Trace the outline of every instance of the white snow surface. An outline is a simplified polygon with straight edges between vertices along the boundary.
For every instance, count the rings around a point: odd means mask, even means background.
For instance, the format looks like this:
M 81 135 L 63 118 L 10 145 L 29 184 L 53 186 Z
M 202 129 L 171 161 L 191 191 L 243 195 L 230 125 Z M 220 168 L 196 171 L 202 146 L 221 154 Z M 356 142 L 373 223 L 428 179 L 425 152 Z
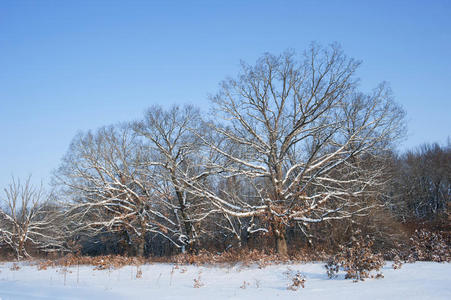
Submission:
M 333 279 L 328 279 L 323 263 L 288 264 L 271 265 L 261 269 L 257 266 L 204 266 L 180 265 L 174 268 L 174 264 L 148 264 L 140 266 L 142 278 L 136 278 L 138 267 L 128 266 L 119 269 L 103 270 L 93 270 L 92 266 L 69 267 L 65 273 L 62 266 L 39 271 L 35 263 L 19 263 L 20 270 L 11 270 L 13 262 L 0 263 L 0 300 L 15 299 L 137 299 L 208 299 L 212 300 L 225 299 L 257 299 L 261 300 L 278 299 L 431 299 L 451 299 L 451 263 L 418 262 L 413 264 L 404 264 L 400 270 L 394 270 L 389 261 L 382 270 L 385 278 L 381 279 L 368 279 L 363 282 L 354 283 L 350 280 L 344 280 L 344 273 Z M 298 271 L 306 278 L 305 287 L 295 291 L 288 290 L 287 286 L 291 283 L 291 279 Z M 200 277 L 203 287 L 193 288 L 194 281 Z

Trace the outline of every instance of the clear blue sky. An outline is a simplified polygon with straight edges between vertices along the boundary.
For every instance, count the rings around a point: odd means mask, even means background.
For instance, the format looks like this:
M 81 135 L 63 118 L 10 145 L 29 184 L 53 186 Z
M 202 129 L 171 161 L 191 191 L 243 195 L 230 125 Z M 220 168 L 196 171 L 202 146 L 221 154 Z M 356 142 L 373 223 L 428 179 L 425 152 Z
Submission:
M 33 174 L 34 179 L 47 181 L 52 170 L 56 168 L 77 131 L 97 128 L 103 125 L 139 118 L 147 107 L 153 104 L 192 103 L 206 108 L 209 104 L 207 98 L 217 90 L 219 81 L 238 72 L 240 59 L 253 63 L 264 52 L 278 53 L 288 48 L 304 50 L 312 40 L 324 44 L 336 41 L 341 43 L 347 54 L 364 62 L 358 73 L 362 80 L 362 89 L 369 90 L 384 80 L 390 82 L 396 98 L 407 110 L 409 136 L 399 149 L 411 148 L 424 142 L 445 143 L 451 131 L 451 1 L 175 1 L 36 1 L 2 0 L 0 4 L 0 189 L 8 183 L 11 175 L 22 177 Z

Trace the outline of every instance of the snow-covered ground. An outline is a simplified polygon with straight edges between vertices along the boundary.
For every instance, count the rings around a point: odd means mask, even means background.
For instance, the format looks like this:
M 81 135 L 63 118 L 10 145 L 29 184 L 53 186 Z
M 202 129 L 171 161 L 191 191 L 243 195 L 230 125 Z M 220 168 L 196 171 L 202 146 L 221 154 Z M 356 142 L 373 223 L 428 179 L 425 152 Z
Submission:
M 97 299 L 208 299 L 212 300 L 225 299 L 257 299 L 261 300 L 282 299 L 451 299 L 451 263 L 442 263 L 419 262 L 414 264 L 404 264 L 400 270 L 392 270 L 390 262 L 383 268 L 384 279 L 371 279 L 357 283 L 344 279 L 343 274 L 335 279 L 328 279 L 322 263 L 314 263 L 268 266 L 262 269 L 256 267 L 218 267 L 176 266 L 169 264 L 148 264 L 140 267 L 130 266 L 112 270 L 94 270 L 91 266 L 69 267 L 66 272 L 61 267 L 38 270 L 37 267 L 22 263 L 19 270 L 11 270 L 13 263 L 0 263 L 0 299 Z M 286 290 L 293 276 L 298 270 L 306 279 L 305 287 L 296 291 Z M 194 289 L 194 279 L 197 279 L 201 287 Z M 137 277 L 140 269 L 143 275 Z

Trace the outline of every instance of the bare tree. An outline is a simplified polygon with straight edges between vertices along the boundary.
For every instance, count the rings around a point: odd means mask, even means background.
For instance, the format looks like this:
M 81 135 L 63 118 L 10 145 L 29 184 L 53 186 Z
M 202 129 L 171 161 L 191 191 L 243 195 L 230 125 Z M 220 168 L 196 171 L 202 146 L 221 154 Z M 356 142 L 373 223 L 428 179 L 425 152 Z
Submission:
M 126 240 L 126 244 L 132 245 L 139 256 L 144 255 L 147 234 L 158 234 L 180 248 L 178 227 L 172 216 L 172 205 L 165 200 L 168 196 L 165 186 L 155 185 L 155 179 L 159 174 L 149 173 L 154 170 L 148 168 L 149 156 L 131 128 L 127 125 L 102 128 L 94 133 L 81 134 L 75 138 L 56 175 L 57 182 L 64 186 L 66 195 L 69 199 L 68 207 L 66 213 L 68 224 L 72 232 L 82 232 L 91 236 L 104 232 L 115 232 L 122 235 Z
M 202 121 L 199 110 L 191 106 L 174 106 L 166 111 L 157 106 L 153 106 L 147 112 L 143 120 L 134 124 L 134 129 L 140 136 L 144 137 L 144 143 L 146 150 L 149 154 L 147 165 L 154 175 L 153 180 L 156 186 L 169 188 L 166 201 L 174 213 L 174 222 L 178 223 L 180 239 L 185 249 L 185 245 L 189 252 L 195 250 L 199 241 L 200 223 L 215 212 L 202 198 L 190 193 L 186 188 L 186 182 L 203 182 L 209 173 L 202 167 L 203 155 L 207 155 L 203 148 L 205 146 L 194 132 L 201 132 Z
M 63 250 L 64 237 L 63 233 L 58 226 L 58 211 L 53 209 L 49 201 L 50 195 L 45 192 L 42 185 L 38 188 L 34 187 L 30 182 L 31 178 L 30 176 L 25 183 L 22 183 L 14 177 L 8 187 L 4 189 L 5 196 L 0 199 L 1 206 L 0 207 L 0 243 L 9 246 L 12 251 L 14 251 L 17 259 L 26 258 L 30 258 L 28 247 L 32 247 L 36 250 L 51 251 Z
M 216 133 L 215 138 L 199 135 L 205 144 L 221 156 L 221 160 L 204 162 L 207 167 L 226 177 L 235 177 L 246 182 L 253 188 L 255 197 L 251 198 L 242 195 L 233 199 L 191 181 L 192 193 L 204 196 L 210 200 L 213 206 L 231 216 L 242 217 L 258 217 L 268 222 L 270 231 L 274 237 L 277 251 L 282 254 L 287 254 L 286 226 L 293 222 L 306 223 L 345 218 L 364 213 L 369 206 L 364 198 L 375 191 L 375 187 L 385 180 L 381 171 L 376 168 L 364 168 L 365 161 L 379 158 L 403 132 L 403 110 L 393 102 L 389 88 L 384 84 L 379 85 L 371 94 L 365 94 L 358 91 L 355 75 L 359 62 L 345 56 L 340 48 L 334 45 L 324 48 L 313 45 L 304 55 L 304 60 L 297 62 L 293 51 L 277 56 L 266 54 L 253 66 L 243 64 L 241 73 L 237 78 L 224 81 L 218 94 L 212 98 L 216 119 L 223 118 L 223 125 L 209 123 Z

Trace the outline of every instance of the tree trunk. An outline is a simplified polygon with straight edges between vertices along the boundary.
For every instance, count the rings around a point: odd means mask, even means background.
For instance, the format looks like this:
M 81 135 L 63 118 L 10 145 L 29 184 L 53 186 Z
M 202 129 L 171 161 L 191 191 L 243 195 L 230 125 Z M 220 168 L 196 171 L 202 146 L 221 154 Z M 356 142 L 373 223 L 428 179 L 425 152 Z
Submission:
M 195 253 L 197 248 L 193 237 L 193 232 L 191 223 L 188 221 L 188 217 L 185 210 L 186 209 L 184 204 L 182 202 L 180 206 L 181 207 L 180 211 L 181 211 L 183 226 L 184 224 L 185 231 L 188 238 L 188 244 L 186 245 L 186 249 L 188 253 Z
M 20 237 L 19 240 L 18 249 L 17 253 L 18 251 L 18 258 L 16 259 L 20 260 L 20 258 L 26 258 L 24 247 L 24 237 Z
M 286 240 L 286 236 L 285 225 L 281 222 L 277 220 L 276 220 L 274 216 L 272 216 L 271 226 L 272 232 L 274 239 L 275 245 L 275 249 L 278 254 L 282 256 L 287 256 L 288 254 L 288 249 Z
M 179 189 L 178 184 L 176 177 L 173 172 L 172 176 L 171 174 L 171 179 L 173 183 L 177 198 L 179 205 L 181 217 L 183 225 L 186 235 L 188 239 L 188 243 L 185 246 L 185 250 L 189 253 L 195 253 L 197 249 L 197 246 L 194 240 L 194 233 L 192 229 L 192 225 L 187 214 L 186 209 L 183 192 Z
M 138 257 L 142 257 L 144 256 L 145 242 L 145 238 L 144 236 L 140 236 L 138 241 L 137 250 L 137 255 Z
M 139 257 L 143 257 L 144 255 L 146 240 L 145 235 L 146 237 L 146 222 L 144 217 L 141 217 L 141 233 L 139 237 L 138 236 L 137 255 Z
M 288 254 L 287 244 L 286 240 L 286 236 L 285 232 L 279 232 L 278 234 L 276 233 L 275 237 L 276 249 L 277 253 L 282 256 L 287 256 Z

